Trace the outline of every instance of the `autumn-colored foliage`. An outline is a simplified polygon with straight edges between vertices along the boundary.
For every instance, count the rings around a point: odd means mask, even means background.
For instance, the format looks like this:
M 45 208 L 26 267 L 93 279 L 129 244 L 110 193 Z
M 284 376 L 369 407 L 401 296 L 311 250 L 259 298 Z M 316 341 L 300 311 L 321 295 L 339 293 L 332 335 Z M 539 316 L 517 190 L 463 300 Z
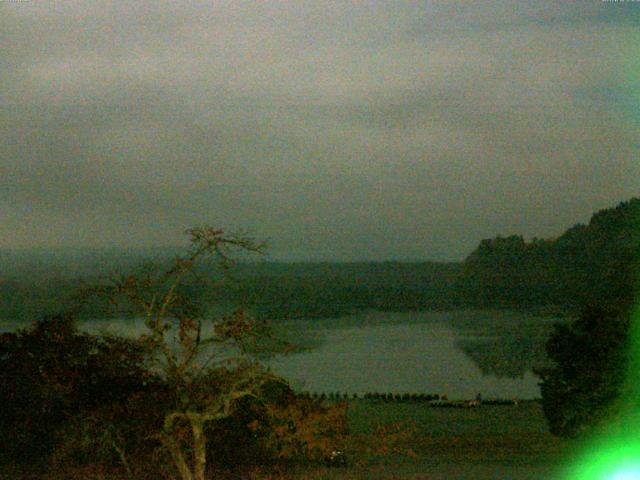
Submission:
M 291 397 L 284 403 L 267 405 L 267 416 L 263 422 L 256 420 L 250 424 L 251 428 L 262 436 L 264 444 L 275 458 L 286 460 L 329 461 L 336 452 L 344 452 L 346 448 L 347 437 L 346 418 L 346 403 L 338 403 L 330 405 L 314 400 L 296 397 Z

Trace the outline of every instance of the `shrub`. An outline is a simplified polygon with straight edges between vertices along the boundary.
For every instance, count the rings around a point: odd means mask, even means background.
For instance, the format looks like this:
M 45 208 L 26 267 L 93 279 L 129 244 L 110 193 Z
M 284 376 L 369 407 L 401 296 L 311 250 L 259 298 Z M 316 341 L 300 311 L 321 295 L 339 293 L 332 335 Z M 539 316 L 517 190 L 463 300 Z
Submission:
M 618 309 L 599 306 L 589 306 L 584 308 L 579 318 L 570 326 L 562 324 L 558 325 L 547 343 L 547 352 L 554 365 L 535 371 L 542 378 L 541 387 L 543 409 L 551 432 L 556 435 L 567 437 L 577 437 L 587 432 L 615 413 L 614 409 L 616 401 L 621 398 L 627 366 L 627 345 L 630 320 L 629 314 L 622 312 Z
M 331 458 L 333 451 L 344 451 L 347 431 L 346 422 L 346 403 L 338 403 L 327 405 L 321 402 L 302 398 L 293 397 L 286 402 L 280 404 L 266 405 L 267 416 L 262 422 L 256 421 L 252 423 L 251 427 L 261 439 L 267 450 L 277 459 L 287 461 L 323 462 Z
M 0 461 L 17 465 L 43 466 L 55 449 L 69 440 L 71 425 L 79 424 L 76 419 L 93 417 L 98 412 L 122 409 L 134 394 L 147 391 L 156 380 L 145 368 L 143 356 L 138 346 L 123 339 L 94 336 L 78 333 L 72 317 L 61 315 L 36 322 L 31 329 L 3 334 L 0 339 L 0 402 L 3 407 L 0 414 Z

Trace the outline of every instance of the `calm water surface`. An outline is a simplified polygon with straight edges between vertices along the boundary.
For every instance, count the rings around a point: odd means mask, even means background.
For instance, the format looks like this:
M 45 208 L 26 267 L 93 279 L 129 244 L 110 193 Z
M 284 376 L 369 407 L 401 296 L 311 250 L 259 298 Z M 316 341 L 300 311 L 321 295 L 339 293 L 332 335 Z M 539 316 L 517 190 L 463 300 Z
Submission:
M 353 392 L 436 393 L 447 394 L 450 399 L 474 398 L 479 392 L 485 397 L 539 398 L 540 393 L 537 377 L 529 370 L 520 378 L 499 378 L 494 375 L 484 375 L 476 363 L 455 344 L 460 337 L 460 333 L 450 322 L 446 315 L 437 313 L 397 314 L 371 312 L 368 316 L 369 325 L 336 327 L 334 322 L 326 328 L 319 326 L 310 328 L 322 340 L 317 348 L 301 353 L 279 358 L 269 362 L 274 371 L 289 379 L 295 388 L 315 392 Z M 395 324 L 376 324 L 377 316 L 388 320 L 390 315 L 395 315 Z M 421 316 L 410 323 L 396 323 L 409 315 Z M 343 319 L 344 324 L 361 323 L 351 318 Z

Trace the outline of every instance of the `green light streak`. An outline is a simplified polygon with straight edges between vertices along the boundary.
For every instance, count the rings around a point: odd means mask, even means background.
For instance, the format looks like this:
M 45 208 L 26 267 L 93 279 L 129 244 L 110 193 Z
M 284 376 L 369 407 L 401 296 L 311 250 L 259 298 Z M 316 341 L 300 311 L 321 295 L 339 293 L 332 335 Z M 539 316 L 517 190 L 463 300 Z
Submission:
M 564 478 L 571 480 L 640 480 L 640 442 L 634 433 L 630 432 L 626 438 L 622 437 L 605 435 L 582 449 L 582 453 L 573 466 L 568 469 Z
M 628 361 L 625 384 L 623 388 L 624 393 L 613 410 L 619 412 L 607 424 L 599 429 L 592 437 L 577 444 L 574 458 L 569 459 L 569 467 L 565 469 L 561 477 L 564 480 L 640 480 L 640 321 L 640 309 L 637 305 L 632 313 L 628 346 Z

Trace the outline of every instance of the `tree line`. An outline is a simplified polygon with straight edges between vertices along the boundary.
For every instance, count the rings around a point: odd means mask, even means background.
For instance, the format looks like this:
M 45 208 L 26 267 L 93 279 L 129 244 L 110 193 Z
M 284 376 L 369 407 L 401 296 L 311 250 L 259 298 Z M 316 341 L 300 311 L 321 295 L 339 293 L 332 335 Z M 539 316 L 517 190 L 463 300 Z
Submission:
M 628 423 L 636 414 L 639 400 L 637 387 L 638 377 L 637 339 L 632 333 L 637 327 L 638 276 L 640 263 L 640 199 L 633 199 L 614 208 L 597 212 L 587 226 L 577 225 L 547 247 L 554 251 L 559 278 L 555 283 L 565 282 L 565 296 L 572 299 L 570 304 L 576 312 L 571 323 L 556 325 L 545 347 L 551 364 L 536 371 L 540 377 L 544 411 L 551 433 L 566 437 L 584 437 L 605 428 Z
M 634 198 L 613 208 L 602 210 L 593 215 L 588 225 L 579 224 L 570 228 L 557 238 L 526 241 L 522 236 L 514 235 L 483 240 L 478 246 L 464 261 L 462 273 L 457 284 L 459 295 L 468 304 L 481 307 L 517 308 L 522 309 L 549 306 L 557 306 L 569 312 L 580 310 L 584 305 L 598 303 L 623 305 L 632 303 L 636 288 L 636 277 L 640 263 L 640 199 Z
M 640 199 L 635 198 L 595 213 L 587 225 L 576 224 L 557 238 L 525 240 L 521 235 L 503 236 L 482 240 L 473 252 L 461 263 L 416 262 L 306 263 L 238 262 L 232 276 L 224 286 L 190 286 L 192 296 L 198 295 L 202 301 L 230 306 L 242 303 L 254 316 L 277 321 L 282 319 L 335 317 L 369 309 L 386 311 L 439 310 L 462 308 L 497 308 L 567 313 L 578 311 L 582 305 L 596 301 L 628 302 L 638 264 L 638 249 L 640 229 L 637 221 Z M 5 252 L 0 258 L 3 276 L 0 280 L 0 317 L 9 320 L 29 319 L 44 312 L 54 313 L 74 299 L 70 294 L 86 281 L 99 279 L 85 276 L 83 281 L 73 275 L 65 275 L 61 266 L 33 273 L 12 266 L 10 255 Z M 141 253 L 134 258 L 119 258 L 116 253 L 96 257 L 124 269 L 147 257 Z M 169 265 L 175 253 L 171 250 L 148 257 L 157 265 Z M 102 304 L 86 304 L 82 316 L 93 319 L 104 310 Z M 85 272 L 80 266 L 94 257 L 75 259 L 75 270 Z M 205 262 L 199 267 L 205 276 L 216 270 Z

